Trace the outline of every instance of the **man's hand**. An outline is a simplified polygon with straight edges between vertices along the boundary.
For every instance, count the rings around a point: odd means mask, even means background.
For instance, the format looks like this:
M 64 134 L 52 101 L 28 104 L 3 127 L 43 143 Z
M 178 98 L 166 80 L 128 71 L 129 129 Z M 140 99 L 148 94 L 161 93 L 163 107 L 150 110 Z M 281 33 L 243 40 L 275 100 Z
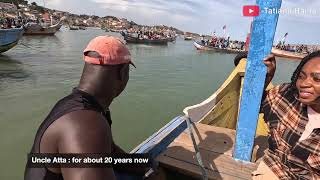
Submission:
M 125 168 L 121 168 L 123 169 L 117 168 L 115 168 L 117 171 L 122 172 L 130 173 L 138 175 L 143 175 L 151 168 L 147 167 L 145 168 L 137 167 L 129 167 Z M 113 142 L 112 145 L 113 146 L 112 149 L 112 154 L 129 154 L 125 152 L 121 147 L 117 145 Z
M 266 78 L 265 87 L 267 87 L 269 83 L 270 83 L 273 78 L 276 68 L 276 63 L 275 56 L 272 54 L 268 55 L 263 61 L 263 62 L 267 67 L 267 73 Z

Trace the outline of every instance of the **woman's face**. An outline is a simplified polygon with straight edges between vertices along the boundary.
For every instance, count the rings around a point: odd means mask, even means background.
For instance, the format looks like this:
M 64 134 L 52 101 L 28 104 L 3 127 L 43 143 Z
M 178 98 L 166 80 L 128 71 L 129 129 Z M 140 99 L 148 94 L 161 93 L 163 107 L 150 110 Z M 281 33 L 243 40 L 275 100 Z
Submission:
M 298 79 L 296 83 L 296 86 L 299 92 L 299 101 L 306 105 L 320 105 L 320 57 L 316 57 L 308 61 L 303 67 L 299 75 Z

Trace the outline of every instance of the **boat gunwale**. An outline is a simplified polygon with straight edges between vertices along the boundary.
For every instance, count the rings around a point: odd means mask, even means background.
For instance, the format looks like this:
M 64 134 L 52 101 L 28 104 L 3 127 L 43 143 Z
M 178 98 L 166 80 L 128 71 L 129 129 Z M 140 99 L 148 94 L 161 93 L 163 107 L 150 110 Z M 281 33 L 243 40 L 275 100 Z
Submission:
M 221 48 L 215 47 L 205 46 L 200 44 L 196 41 L 194 41 L 194 46 L 195 46 L 197 50 L 202 51 L 207 51 L 218 52 L 233 53 L 238 53 L 245 52 L 245 50 L 234 49 L 226 48 Z

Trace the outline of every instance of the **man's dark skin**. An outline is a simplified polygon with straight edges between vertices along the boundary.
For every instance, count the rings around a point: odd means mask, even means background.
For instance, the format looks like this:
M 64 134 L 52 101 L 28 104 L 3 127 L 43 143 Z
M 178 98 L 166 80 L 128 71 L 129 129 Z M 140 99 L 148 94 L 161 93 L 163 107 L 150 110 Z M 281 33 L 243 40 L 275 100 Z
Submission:
M 88 110 L 79 110 L 66 114 L 54 122 L 45 132 L 41 140 L 40 147 L 40 153 L 125 153 L 122 149 L 115 145 L 112 138 L 111 129 L 107 121 L 99 112 Z M 129 78 L 129 64 L 111 65 L 97 65 L 86 63 L 85 64 L 83 72 L 78 88 L 79 89 L 93 96 L 103 108 L 108 108 L 115 97 L 117 97 L 125 88 Z M 116 179 L 112 168 L 49 168 L 49 170 L 55 173 L 62 173 L 64 180 L 77 180 L 81 179 L 85 180 L 89 180 L 93 179 L 97 180 L 108 179 L 112 180 Z

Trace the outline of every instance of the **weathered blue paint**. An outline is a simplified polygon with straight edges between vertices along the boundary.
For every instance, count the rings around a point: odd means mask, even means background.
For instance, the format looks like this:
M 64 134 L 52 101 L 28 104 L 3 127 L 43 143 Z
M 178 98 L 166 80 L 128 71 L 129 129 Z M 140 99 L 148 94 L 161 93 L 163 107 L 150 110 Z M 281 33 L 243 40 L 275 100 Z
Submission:
M 13 47 L 13 46 L 17 44 L 18 41 L 21 37 L 23 32 L 23 28 L 22 27 L 20 28 L 4 29 L 0 29 L 0 53 L 4 52 L 8 50 Z
M 280 9 L 281 5 L 281 0 L 257 0 L 257 4 L 260 8 L 260 15 L 254 18 L 252 31 L 251 34 L 250 44 L 245 76 L 240 107 L 239 117 L 237 125 L 235 150 L 233 155 L 235 159 L 245 161 L 250 161 L 253 147 L 259 112 L 266 74 L 266 68 L 262 61 L 271 51 L 278 18 L 278 14 L 268 14 L 265 10 L 265 8 L 273 9 Z
M 186 117 L 184 116 L 178 116 L 171 121 L 162 128 L 159 131 L 155 133 L 133 150 L 132 149 L 131 153 L 149 153 L 152 158 L 156 157 L 167 148 L 168 145 L 177 137 L 187 128 Z

